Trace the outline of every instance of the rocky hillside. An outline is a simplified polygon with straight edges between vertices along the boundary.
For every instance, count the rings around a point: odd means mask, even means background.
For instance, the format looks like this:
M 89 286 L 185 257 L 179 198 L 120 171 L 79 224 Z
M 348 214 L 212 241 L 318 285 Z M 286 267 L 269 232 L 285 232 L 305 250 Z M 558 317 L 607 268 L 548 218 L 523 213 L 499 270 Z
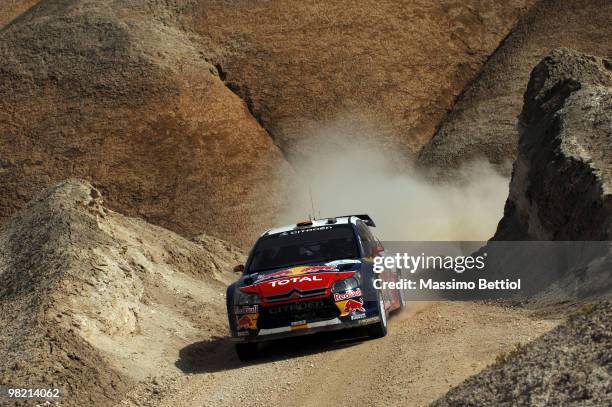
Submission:
M 608 302 L 594 306 L 590 305 L 586 306 L 566 323 L 558 327 L 525 346 L 518 346 L 512 353 L 499 355 L 497 363 L 465 381 L 432 404 L 433 407 L 498 406 L 541 406 L 560 405 L 603 406 L 612 404 L 612 396 L 610 392 L 612 355 L 612 304 Z
M 12 21 L 27 10 L 29 8 L 41 0 L 3 0 L 0 4 L 0 28 L 1 30 L 4 26 Z
M 171 232 L 136 219 L 125 217 L 104 207 L 100 192 L 87 183 L 71 180 L 59 184 L 43 192 L 7 221 L 0 230 L 0 351 L 0 384 L 62 386 L 67 395 L 63 405 L 111 405 L 124 395 L 138 390 L 141 382 L 156 383 L 160 377 L 168 379 L 176 369 L 174 363 L 181 347 L 225 332 L 227 328 L 224 318 L 225 302 L 221 293 L 232 277 L 228 270 L 243 259 L 243 253 L 227 243 L 203 235 L 192 243 Z
M 91 180 L 109 199 L 108 206 L 129 215 L 137 216 L 190 237 L 205 232 L 248 247 L 260 231 L 272 224 L 288 198 L 283 186 L 294 182 L 292 170 L 285 158 L 302 149 L 326 121 L 351 122 L 379 146 L 411 153 L 430 137 L 437 122 L 531 1 L 449 0 L 433 3 L 422 0 L 337 3 L 317 0 L 298 2 L 180 0 L 176 1 L 145 0 L 43 0 L 3 28 L 0 37 L 0 195 L 0 221 L 19 209 L 40 189 L 72 176 Z M 0 9 L 6 22 L 27 8 L 33 2 L 2 1 Z
M 553 52 L 535 67 L 525 94 L 525 103 L 519 119 L 520 138 L 517 159 L 514 166 L 509 195 L 502 219 L 494 236 L 494 240 L 612 240 L 612 109 L 612 74 L 609 60 L 578 53 L 565 49 L 560 49 Z
M 5 218 L 25 204 L 35 192 L 60 180 L 74 176 L 91 180 L 109 197 L 109 206 L 128 214 L 138 216 L 188 236 L 207 232 L 246 245 L 264 226 L 271 223 L 280 203 L 278 198 L 283 188 L 275 174 L 291 179 L 291 171 L 278 148 L 249 112 L 244 102 L 226 87 L 208 56 L 181 23 L 183 8 L 174 3 L 150 1 L 44 0 L 3 30 L 0 39 L 0 191 L 0 219 Z
M 356 128 L 379 147 L 397 149 L 411 155 L 432 136 L 436 126 L 462 89 L 475 75 L 532 0 L 495 1 L 491 0 L 446 0 L 433 2 L 428 0 L 378 0 L 335 2 L 316 0 L 296 1 L 286 0 L 272 2 L 261 0 L 234 2 L 230 8 L 225 1 L 201 1 L 193 26 L 219 52 L 218 61 L 227 84 L 247 102 L 251 111 L 271 134 L 279 147 L 292 159 L 309 155 L 317 144 L 311 140 L 326 125 Z
M 542 60 L 532 72 L 519 121 L 520 141 L 504 215 L 494 239 L 499 240 L 543 240 L 580 241 L 597 240 L 596 244 L 583 242 L 560 244 L 558 253 L 551 252 L 552 267 L 538 268 L 543 253 L 534 249 L 537 245 L 524 244 L 502 248 L 510 263 L 520 256 L 511 251 L 519 247 L 525 264 L 516 264 L 517 270 L 507 276 L 548 279 L 532 305 L 536 307 L 563 299 L 592 297 L 611 299 L 610 270 L 612 266 L 612 162 L 612 80 L 609 61 L 566 49 L 558 49 Z M 566 405 L 598 406 L 611 404 L 612 362 L 612 304 L 607 301 L 586 305 L 569 321 L 525 346 L 520 344 L 512 353 L 499 355 L 496 363 L 454 388 L 432 405 L 437 407 L 462 406 L 533 406 Z M 540 274 L 555 272 L 555 267 L 562 272 L 553 279 Z
M 503 172 L 508 173 L 517 153 L 518 132 L 516 128 L 516 119 L 520 112 L 523 104 L 522 98 L 532 67 L 554 48 L 567 47 L 589 54 L 607 57 L 612 55 L 610 40 L 612 36 L 612 3 L 605 0 L 539 0 L 520 21 L 512 33 L 486 63 L 475 81 L 467 87 L 451 111 L 442 122 L 436 134 L 420 153 L 419 162 L 422 166 L 432 167 L 438 175 L 451 173 L 454 169 L 473 158 L 482 157 L 497 165 Z

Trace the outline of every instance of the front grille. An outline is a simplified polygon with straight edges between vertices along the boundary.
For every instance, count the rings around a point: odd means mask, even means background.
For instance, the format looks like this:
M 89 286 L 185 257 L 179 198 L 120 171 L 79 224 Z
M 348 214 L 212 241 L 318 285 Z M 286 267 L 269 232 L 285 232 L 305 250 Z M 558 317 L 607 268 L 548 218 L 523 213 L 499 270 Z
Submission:
M 292 298 L 303 298 L 314 297 L 324 295 L 326 289 L 324 288 L 317 289 L 307 290 L 302 291 L 297 289 L 293 289 L 286 293 L 278 295 L 270 296 L 266 297 L 266 302 L 277 302 L 284 301 L 288 300 Z
M 268 329 L 286 326 L 290 326 L 292 322 L 302 321 L 311 322 L 332 319 L 339 316 L 339 311 L 331 297 L 323 299 L 295 302 L 278 306 L 268 307 L 262 307 L 260 313 L 258 320 L 258 327 L 261 329 Z

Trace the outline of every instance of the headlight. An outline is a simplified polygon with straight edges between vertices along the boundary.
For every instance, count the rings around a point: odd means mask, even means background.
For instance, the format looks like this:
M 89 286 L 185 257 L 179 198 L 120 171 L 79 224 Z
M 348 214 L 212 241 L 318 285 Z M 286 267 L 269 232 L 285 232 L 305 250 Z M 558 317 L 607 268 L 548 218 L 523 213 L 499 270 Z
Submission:
M 247 305 L 258 304 L 259 302 L 259 298 L 257 294 L 251 293 L 245 293 L 238 289 L 237 289 L 234 296 L 234 305 Z
M 359 283 L 357 279 L 353 277 L 349 277 L 335 282 L 332 287 L 332 292 L 336 292 L 345 291 L 357 288 L 359 285 Z

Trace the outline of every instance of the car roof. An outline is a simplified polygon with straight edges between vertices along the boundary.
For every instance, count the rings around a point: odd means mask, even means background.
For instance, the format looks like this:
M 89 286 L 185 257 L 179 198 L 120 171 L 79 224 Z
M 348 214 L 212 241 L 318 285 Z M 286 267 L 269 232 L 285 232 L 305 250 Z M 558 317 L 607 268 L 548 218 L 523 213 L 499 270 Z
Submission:
M 263 233 L 262 236 L 271 235 L 286 232 L 297 229 L 304 229 L 315 228 L 323 226 L 339 225 L 344 224 L 355 224 L 361 220 L 369 226 L 375 226 L 375 225 L 371 218 L 367 215 L 344 215 L 342 216 L 318 219 L 292 224 L 270 229 Z M 307 222 L 312 222 L 312 224 L 302 224 Z

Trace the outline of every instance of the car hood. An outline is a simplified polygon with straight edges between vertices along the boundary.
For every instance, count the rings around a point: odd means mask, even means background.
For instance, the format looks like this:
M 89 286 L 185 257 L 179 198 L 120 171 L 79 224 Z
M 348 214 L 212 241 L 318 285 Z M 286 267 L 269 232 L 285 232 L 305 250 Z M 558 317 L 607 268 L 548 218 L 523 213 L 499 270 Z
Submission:
M 333 283 L 337 281 L 354 275 L 361 267 L 361 261 L 353 259 L 348 259 L 324 263 L 320 263 L 277 269 L 245 276 L 239 281 L 239 289 L 246 293 L 256 293 L 264 304 L 281 301 L 289 301 L 330 295 Z

